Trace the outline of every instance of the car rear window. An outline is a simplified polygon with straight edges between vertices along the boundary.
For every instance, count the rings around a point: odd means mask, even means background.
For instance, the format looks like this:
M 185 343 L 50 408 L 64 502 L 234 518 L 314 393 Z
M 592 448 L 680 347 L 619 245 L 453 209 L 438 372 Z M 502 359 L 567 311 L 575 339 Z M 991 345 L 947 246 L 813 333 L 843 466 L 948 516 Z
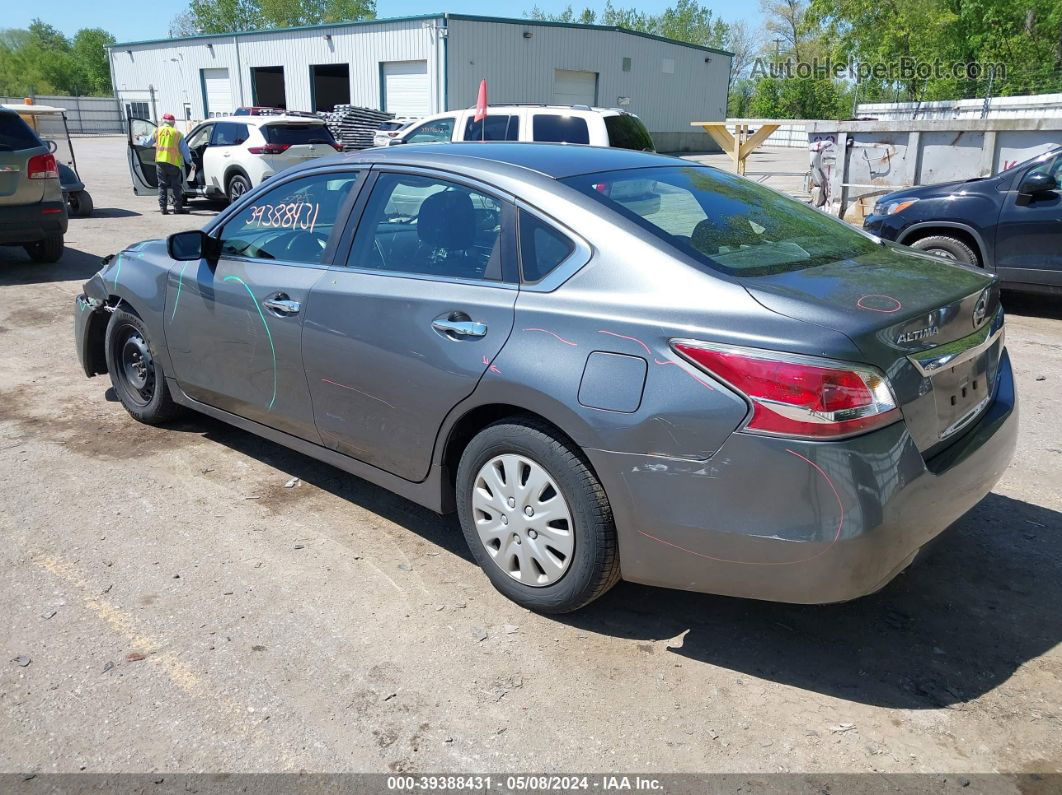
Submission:
M 23 119 L 13 112 L 1 112 L 0 117 L 0 151 L 16 151 L 40 147 L 42 144 L 33 131 Z
M 581 117 L 556 114 L 535 114 L 533 120 L 533 140 L 537 142 L 551 142 L 581 144 L 590 144 L 588 126 L 585 119 Z
M 320 124 L 270 124 L 261 128 L 267 143 L 285 145 L 314 144 L 334 144 L 335 140 L 327 126 Z
M 744 276 L 759 276 L 795 271 L 870 253 L 878 247 L 871 238 L 847 224 L 751 181 L 704 166 L 635 169 L 596 173 L 567 178 L 561 181 L 599 202 L 707 267 L 729 274 Z
M 627 114 L 612 116 L 607 116 L 604 120 L 609 139 L 609 145 L 613 147 L 642 151 L 655 151 L 655 145 L 650 134 L 643 123 L 635 116 Z
M 519 117 L 515 115 L 488 115 L 484 121 L 476 122 L 473 117 L 469 117 L 466 125 L 464 137 L 464 141 L 515 141 L 519 139 Z

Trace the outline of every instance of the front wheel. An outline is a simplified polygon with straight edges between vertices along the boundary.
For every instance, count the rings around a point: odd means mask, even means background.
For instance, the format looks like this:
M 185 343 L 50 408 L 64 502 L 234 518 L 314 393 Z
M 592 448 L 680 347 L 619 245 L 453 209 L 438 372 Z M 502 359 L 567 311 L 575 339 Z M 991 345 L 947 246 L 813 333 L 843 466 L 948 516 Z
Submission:
M 154 425 L 164 423 L 179 415 L 181 408 L 171 399 L 162 368 L 155 357 L 146 327 L 141 318 L 134 314 L 117 308 L 112 314 L 107 327 L 105 345 L 106 362 L 112 385 L 120 401 L 131 416 L 143 423 Z
M 513 418 L 490 425 L 474 437 L 462 454 L 457 474 L 456 497 L 462 530 L 473 555 L 496 589 L 519 605 L 541 613 L 563 613 L 577 610 L 605 593 L 619 580 L 620 572 L 616 532 L 607 495 L 578 449 L 548 425 L 530 419 Z
M 252 187 L 248 178 L 241 174 L 235 174 L 230 179 L 227 188 L 227 197 L 230 203 L 234 202 Z
M 979 261 L 976 253 L 970 246 L 960 239 L 946 235 L 935 235 L 920 239 L 912 243 L 912 247 L 950 261 L 973 265 L 978 265 Z

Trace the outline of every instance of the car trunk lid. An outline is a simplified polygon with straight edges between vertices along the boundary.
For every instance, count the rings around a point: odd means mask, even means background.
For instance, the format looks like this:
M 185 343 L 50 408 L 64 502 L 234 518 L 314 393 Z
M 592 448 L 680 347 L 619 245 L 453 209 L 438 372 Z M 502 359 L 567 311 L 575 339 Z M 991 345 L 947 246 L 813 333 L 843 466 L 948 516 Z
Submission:
M 855 259 L 844 260 L 793 272 L 743 279 L 744 286 L 757 301 L 775 312 L 844 333 L 857 345 L 868 363 L 880 368 L 888 377 L 915 443 L 928 458 L 945 447 L 986 408 L 994 391 L 999 359 L 1003 344 L 998 282 L 978 269 L 958 265 L 889 245 Z

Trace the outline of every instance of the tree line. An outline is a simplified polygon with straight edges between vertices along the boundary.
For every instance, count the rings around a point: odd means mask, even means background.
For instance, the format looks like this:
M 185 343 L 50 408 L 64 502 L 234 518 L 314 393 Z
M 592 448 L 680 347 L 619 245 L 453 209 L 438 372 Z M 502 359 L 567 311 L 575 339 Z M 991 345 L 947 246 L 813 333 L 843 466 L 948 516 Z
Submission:
M 701 45 L 716 47 L 734 52 L 728 103 L 728 117 L 841 119 L 850 117 L 859 102 L 926 101 L 1062 92 L 1062 3 L 1057 0 L 760 0 L 761 24 L 723 21 L 698 0 L 680 0 L 660 14 L 646 14 L 633 8 L 617 8 L 608 0 L 600 11 L 587 6 L 578 12 L 570 6 L 558 14 L 548 14 L 536 7 L 526 14 L 532 18 L 574 23 L 614 25 Z
M 114 37 L 101 28 L 83 28 L 70 39 L 54 27 L 36 18 L 27 29 L 0 29 L 0 95 L 19 97 L 36 94 L 83 95 L 106 95 L 111 93 L 110 73 L 105 47 L 115 42 Z

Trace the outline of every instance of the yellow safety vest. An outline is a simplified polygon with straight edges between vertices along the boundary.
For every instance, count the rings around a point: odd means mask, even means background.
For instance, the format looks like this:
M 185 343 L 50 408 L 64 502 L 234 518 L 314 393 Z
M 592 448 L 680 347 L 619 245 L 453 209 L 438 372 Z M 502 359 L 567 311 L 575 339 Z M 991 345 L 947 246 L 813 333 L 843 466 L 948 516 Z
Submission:
M 179 142 L 183 136 L 181 132 L 170 126 L 164 125 L 157 130 L 155 159 L 156 163 L 167 163 L 179 167 L 183 166 L 183 160 L 179 148 Z

